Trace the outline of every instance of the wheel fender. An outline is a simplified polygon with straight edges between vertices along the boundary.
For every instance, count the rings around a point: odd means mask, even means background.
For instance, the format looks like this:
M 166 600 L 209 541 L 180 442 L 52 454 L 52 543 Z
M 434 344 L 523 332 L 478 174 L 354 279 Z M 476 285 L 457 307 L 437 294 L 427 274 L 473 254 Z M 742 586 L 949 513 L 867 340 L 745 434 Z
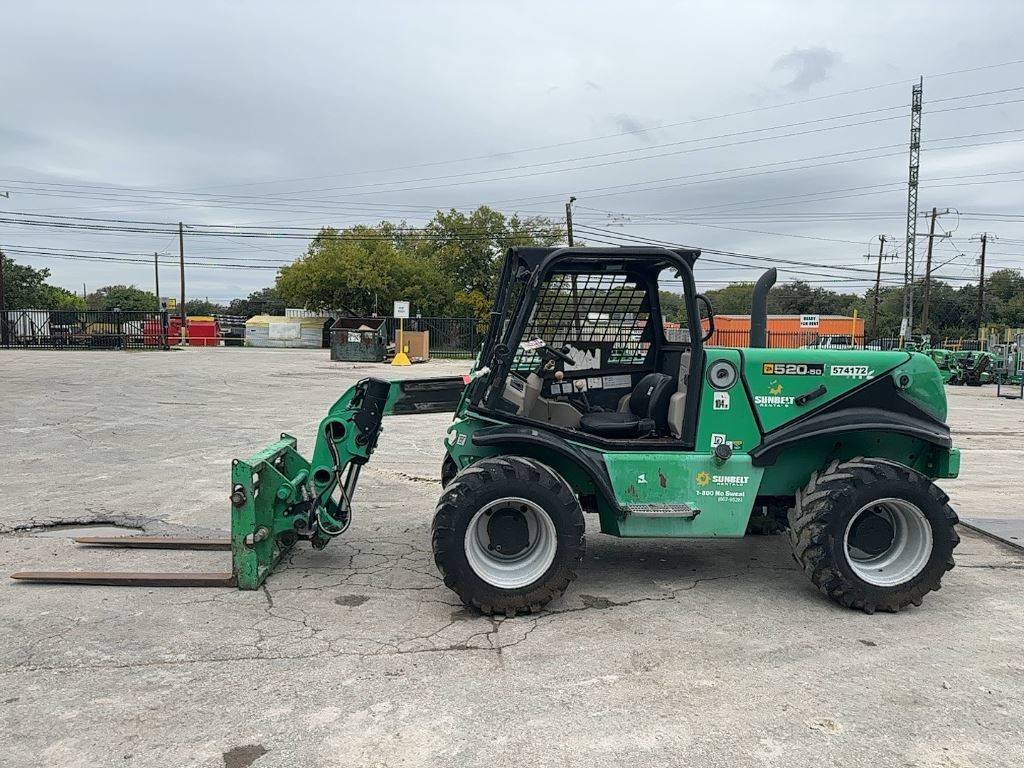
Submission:
M 560 459 L 562 463 L 568 461 L 581 473 L 589 479 L 601 501 L 616 512 L 621 511 L 613 490 L 606 466 L 600 454 L 580 448 L 559 437 L 528 427 L 510 425 L 480 429 L 474 432 L 471 439 L 475 447 L 498 448 L 503 452 L 528 456 L 544 463 L 551 463 L 553 459 Z

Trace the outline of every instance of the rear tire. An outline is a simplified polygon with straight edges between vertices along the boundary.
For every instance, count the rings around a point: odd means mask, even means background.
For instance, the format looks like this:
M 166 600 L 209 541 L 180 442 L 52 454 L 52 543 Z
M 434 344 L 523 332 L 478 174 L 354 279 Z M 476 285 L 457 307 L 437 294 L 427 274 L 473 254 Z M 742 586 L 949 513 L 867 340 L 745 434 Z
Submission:
M 948 498 L 930 479 L 903 465 L 882 460 L 859 457 L 845 462 L 834 461 L 827 469 L 814 473 L 806 487 L 797 493 L 795 506 L 789 513 L 789 536 L 795 557 L 817 588 L 840 605 L 872 613 L 876 610 L 895 612 L 911 604 L 920 605 L 925 594 L 940 589 L 943 574 L 954 567 L 953 550 L 960 541 L 954 527 L 959 520 L 948 504 Z
M 582 511 L 573 491 L 555 471 L 534 459 L 515 456 L 481 459 L 455 476 L 438 502 L 432 528 L 432 543 L 435 562 L 445 582 L 463 601 L 487 614 L 504 614 L 511 617 L 520 612 L 536 612 L 564 591 L 577 575 L 576 570 L 585 553 L 585 525 Z

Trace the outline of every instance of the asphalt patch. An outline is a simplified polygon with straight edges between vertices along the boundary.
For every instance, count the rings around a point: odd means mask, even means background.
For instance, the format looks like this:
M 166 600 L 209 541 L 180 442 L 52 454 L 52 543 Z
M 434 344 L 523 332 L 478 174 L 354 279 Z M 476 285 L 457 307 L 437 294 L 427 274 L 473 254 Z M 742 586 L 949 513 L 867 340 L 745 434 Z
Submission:
M 357 607 L 367 602 L 370 598 L 369 596 L 361 595 L 342 595 L 334 598 L 334 603 L 341 606 L 352 607 Z

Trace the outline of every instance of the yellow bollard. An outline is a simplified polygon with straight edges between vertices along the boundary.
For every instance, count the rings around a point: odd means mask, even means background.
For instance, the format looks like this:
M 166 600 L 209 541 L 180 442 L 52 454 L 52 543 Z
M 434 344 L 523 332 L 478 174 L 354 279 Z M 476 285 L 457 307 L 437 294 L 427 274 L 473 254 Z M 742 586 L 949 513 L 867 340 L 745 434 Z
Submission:
M 399 318 L 398 340 L 396 353 L 391 364 L 394 366 L 407 366 L 411 365 L 404 342 L 404 322 L 402 318 Z

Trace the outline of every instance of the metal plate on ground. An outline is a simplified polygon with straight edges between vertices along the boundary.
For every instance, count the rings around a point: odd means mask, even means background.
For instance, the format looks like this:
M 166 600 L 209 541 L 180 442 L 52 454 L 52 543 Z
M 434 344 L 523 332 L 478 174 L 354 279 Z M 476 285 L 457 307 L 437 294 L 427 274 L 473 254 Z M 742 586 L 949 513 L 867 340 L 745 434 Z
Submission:
M 966 527 L 1024 551 L 1024 519 L 1014 518 L 960 518 L 960 523 Z

